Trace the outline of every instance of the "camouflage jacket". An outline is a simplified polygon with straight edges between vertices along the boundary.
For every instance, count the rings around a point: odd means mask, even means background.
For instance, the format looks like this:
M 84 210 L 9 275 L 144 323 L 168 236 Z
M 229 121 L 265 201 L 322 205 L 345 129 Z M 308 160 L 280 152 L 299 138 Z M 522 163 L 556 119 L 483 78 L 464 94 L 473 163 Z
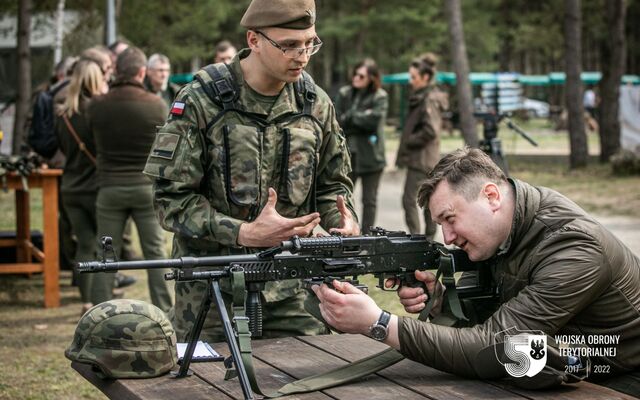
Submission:
M 155 206 L 160 223 L 165 229 L 174 233 L 173 256 L 194 255 L 218 255 L 245 251 L 238 246 L 237 239 L 240 225 L 257 217 L 268 199 L 268 188 L 273 187 L 278 193 L 277 212 L 286 217 L 301 216 L 317 210 L 321 215 L 321 226 L 326 229 L 340 226 L 340 215 L 335 204 L 337 195 L 343 194 L 351 211 L 355 217 L 351 198 L 352 184 L 348 176 L 351 167 L 344 137 L 336 120 L 334 108 L 326 93 L 316 85 L 316 97 L 311 113 L 314 117 L 289 118 L 303 110 L 297 102 L 293 84 L 287 84 L 269 110 L 244 81 L 239 61 L 251 52 L 243 49 L 229 65 L 239 88 L 239 102 L 247 112 L 257 115 L 258 119 L 237 111 L 224 111 L 208 97 L 197 79 L 186 85 L 176 96 L 176 102 L 185 104 L 180 116 L 172 113 L 158 132 L 147 162 L 144 172 L 154 180 Z M 211 77 L 202 70 L 197 73 L 204 82 L 211 82 Z

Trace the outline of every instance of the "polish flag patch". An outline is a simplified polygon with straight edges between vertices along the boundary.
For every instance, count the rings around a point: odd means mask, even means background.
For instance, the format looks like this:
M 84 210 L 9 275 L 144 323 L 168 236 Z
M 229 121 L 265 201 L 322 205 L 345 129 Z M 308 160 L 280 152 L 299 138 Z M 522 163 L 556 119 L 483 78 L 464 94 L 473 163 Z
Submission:
M 170 112 L 173 115 L 178 116 L 182 116 L 185 110 L 186 105 L 184 102 L 176 101 L 172 104 L 172 106 Z

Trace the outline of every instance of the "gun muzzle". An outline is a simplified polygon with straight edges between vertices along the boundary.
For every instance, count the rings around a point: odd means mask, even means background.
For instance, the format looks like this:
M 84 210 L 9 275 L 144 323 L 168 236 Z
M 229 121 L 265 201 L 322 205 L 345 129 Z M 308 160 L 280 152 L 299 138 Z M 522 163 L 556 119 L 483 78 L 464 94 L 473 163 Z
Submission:
M 105 263 L 104 262 L 96 261 L 89 261 L 87 262 L 80 262 L 77 264 L 77 268 L 79 272 L 84 273 L 82 272 L 87 272 L 106 271 L 107 267 Z

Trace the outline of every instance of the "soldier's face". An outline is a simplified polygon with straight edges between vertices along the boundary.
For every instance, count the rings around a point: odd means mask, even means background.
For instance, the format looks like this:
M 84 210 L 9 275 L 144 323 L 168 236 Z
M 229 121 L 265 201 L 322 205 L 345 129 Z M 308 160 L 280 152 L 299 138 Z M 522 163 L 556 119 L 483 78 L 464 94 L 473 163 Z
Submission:
M 499 188 L 495 184 L 489 183 L 481 190 L 476 199 L 469 201 L 463 195 L 453 191 L 447 181 L 443 180 L 438 184 L 429 201 L 429 207 L 433 220 L 441 226 L 445 244 L 454 244 L 466 252 L 472 261 L 478 261 L 485 260 L 493 256 L 502 242 L 506 240 L 510 227 L 504 225 L 506 220 L 500 217 L 500 212 L 502 199 Z
M 258 35 L 258 48 L 261 60 L 269 74 L 276 79 L 285 82 L 294 82 L 298 80 L 311 57 L 304 52 L 295 58 L 289 58 L 283 53 L 282 49 L 300 48 L 311 47 L 316 37 L 315 27 L 311 27 L 303 30 L 276 28 L 273 27 L 260 30 L 281 48 L 276 47 L 265 37 Z

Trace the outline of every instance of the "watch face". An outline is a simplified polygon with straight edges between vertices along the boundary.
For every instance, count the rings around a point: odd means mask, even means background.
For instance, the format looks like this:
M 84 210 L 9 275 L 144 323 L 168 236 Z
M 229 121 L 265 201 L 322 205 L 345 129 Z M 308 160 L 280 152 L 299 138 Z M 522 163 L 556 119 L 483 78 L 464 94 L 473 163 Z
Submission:
M 385 340 L 387 336 L 387 328 L 381 325 L 375 325 L 371 327 L 370 332 L 372 338 L 376 340 L 381 341 Z

